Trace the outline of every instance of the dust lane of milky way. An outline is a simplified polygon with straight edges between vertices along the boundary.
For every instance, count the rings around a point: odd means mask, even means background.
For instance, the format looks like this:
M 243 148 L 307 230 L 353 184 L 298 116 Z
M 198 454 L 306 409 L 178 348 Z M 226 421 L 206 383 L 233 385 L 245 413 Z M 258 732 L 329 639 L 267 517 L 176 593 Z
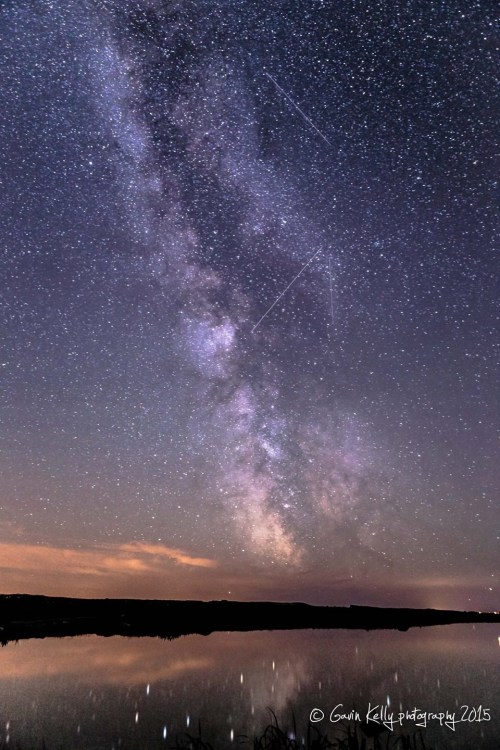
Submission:
M 12 1 L 1 8 L 1 46 L 2 294 L 0 562 L 4 591 L 68 595 L 276 599 L 496 610 L 498 602 L 499 473 L 495 450 L 498 438 L 498 262 L 494 250 L 496 193 L 493 4 L 459 1 L 448 7 L 415 0 L 397 9 L 378 2 L 302 4 L 135 0 L 83 0 L 59 4 Z

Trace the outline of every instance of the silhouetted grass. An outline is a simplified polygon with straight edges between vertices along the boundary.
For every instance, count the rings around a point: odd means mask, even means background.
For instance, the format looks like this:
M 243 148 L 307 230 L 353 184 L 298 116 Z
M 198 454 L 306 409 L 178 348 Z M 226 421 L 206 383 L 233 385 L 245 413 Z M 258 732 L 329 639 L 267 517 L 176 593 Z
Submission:
M 339 725 L 338 735 L 331 738 L 309 722 L 304 733 L 297 732 L 295 718 L 292 714 L 292 728 L 287 730 L 282 729 L 274 712 L 270 710 L 272 721 L 266 727 L 261 735 L 251 738 L 245 735 L 236 736 L 233 743 L 235 748 L 252 748 L 252 750 L 433 750 L 425 744 L 422 733 L 418 731 L 412 734 L 395 735 L 384 728 L 374 727 L 368 732 L 366 725 Z M 158 747 L 167 748 L 171 750 L 218 750 L 218 745 L 204 739 L 199 724 L 197 736 L 186 732 L 180 737 L 176 737 L 173 743 L 158 743 Z M 43 739 L 39 744 L 28 746 L 4 741 L 0 743 L 0 750 L 65 750 L 63 746 L 47 747 Z M 149 750 L 145 743 L 144 750 Z M 138 747 L 136 741 L 133 747 Z M 126 741 L 123 746 L 127 748 Z

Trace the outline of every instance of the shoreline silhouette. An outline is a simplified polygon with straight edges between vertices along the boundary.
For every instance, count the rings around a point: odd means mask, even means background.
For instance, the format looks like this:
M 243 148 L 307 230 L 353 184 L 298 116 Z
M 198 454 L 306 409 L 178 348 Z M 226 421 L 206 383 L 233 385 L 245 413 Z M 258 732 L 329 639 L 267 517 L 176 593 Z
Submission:
M 474 623 L 500 623 L 500 612 L 485 612 L 402 608 L 388 608 L 352 605 L 348 607 L 311 605 L 302 603 L 215 601 L 152 600 L 130 599 L 85 599 L 16 594 L 0 596 L 0 641 L 4 646 L 7 642 L 33 638 L 58 637 L 92 634 L 106 636 L 118 635 L 136 637 L 146 636 L 170 639 L 189 634 L 207 635 L 217 631 L 240 631 L 318 629 L 359 629 L 363 630 L 392 629 L 404 631 L 414 627 Z

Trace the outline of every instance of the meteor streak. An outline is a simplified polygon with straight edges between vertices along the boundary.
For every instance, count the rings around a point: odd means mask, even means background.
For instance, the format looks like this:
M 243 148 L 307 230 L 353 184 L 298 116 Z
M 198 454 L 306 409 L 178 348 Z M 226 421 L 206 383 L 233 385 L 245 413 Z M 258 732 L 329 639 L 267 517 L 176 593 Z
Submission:
M 321 248 L 313 255 L 301 269 L 294 278 L 284 290 L 277 298 L 260 319 L 253 327 L 251 332 L 254 333 L 257 328 L 264 319 L 275 306 L 278 302 L 290 288 L 303 272 L 305 269 L 314 259 L 321 251 Z
M 316 132 L 326 143 L 327 145 L 332 146 L 332 144 L 320 130 L 316 126 L 311 120 L 303 111 L 298 105 L 277 82 L 269 73 L 265 72 L 265 74 L 271 81 L 274 85 L 287 99 L 292 105 L 300 114 L 302 117 Z

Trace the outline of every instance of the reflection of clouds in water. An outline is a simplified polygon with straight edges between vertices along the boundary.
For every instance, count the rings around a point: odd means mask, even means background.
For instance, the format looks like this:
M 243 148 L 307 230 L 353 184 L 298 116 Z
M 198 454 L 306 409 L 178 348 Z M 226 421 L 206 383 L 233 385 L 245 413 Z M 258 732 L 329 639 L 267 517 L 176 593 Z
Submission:
M 288 692 L 306 687 L 308 680 L 316 681 L 321 672 L 327 672 L 328 680 L 333 684 L 343 672 L 351 674 L 350 683 L 360 676 L 364 680 L 369 673 L 387 669 L 397 662 L 424 665 L 427 659 L 434 661 L 439 655 L 452 656 L 463 662 L 479 656 L 484 662 L 497 655 L 498 625 L 454 625 L 401 632 L 395 631 L 271 631 L 240 633 L 213 633 L 209 636 L 191 635 L 168 641 L 152 638 L 101 637 L 93 635 L 70 638 L 50 638 L 10 643 L 0 651 L 0 681 L 58 675 L 105 684 L 130 685 L 177 678 L 195 670 L 220 673 L 251 690 L 257 706 L 259 694 L 264 702 L 273 694 L 275 703 L 285 704 Z
M 234 689 L 240 684 L 249 702 L 254 705 L 257 714 L 271 705 L 280 710 L 296 697 L 297 691 L 306 681 L 309 667 L 307 656 L 289 658 L 279 656 L 282 633 L 215 633 L 208 637 L 192 636 L 166 641 L 150 638 L 137 638 L 85 636 L 75 638 L 31 640 L 8 644 L 0 654 L 0 686 L 12 680 L 36 680 L 51 677 L 94 685 L 135 686 L 165 682 L 173 683 L 193 677 L 202 685 L 216 680 L 221 673 L 234 684 Z
M 405 632 L 304 631 L 284 632 L 217 633 L 208 637 L 191 636 L 167 642 L 156 639 L 82 637 L 73 639 L 50 639 L 10 644 L 0 651 L 0 704 L 14 726 L 22 727 L 31 700 L 36 701 L 39 720 L 51 722 L 56 704 L 63 726 L 58 727 L 62 737 L 75 732 L 75 718 L 87 725 L 89 746 L 113 725 L 133 728 L 149 747 L 149 740 L 140 732 L 150 732 L 156 721 L 158 740 L 167 721 L 169 735 L 185 732 L 187 715 L 195 732 L 199 720 L 205 737 L 212 731 L 217 739 L 216 748 L 228 746 L 230 731 L 258 736 L 272 719 L 267 709 L 273 709 L 281 727 L 289 729 L 295 715 L 299 734 L 307 725 L 307 717 L 315 705 L 328 713 L 340 702 L 346 710 L 366 711 L 368 703 L 386 705 L 388 695 L 394 711 L 416 705 L 427 711 L 445 707 L 454 710 L 456 700 L 491 706 L 499 691 L 497 625 L 475 628 L 471 626 L 450 626 Z M 471 748 L 479 736 L 478 726 L 461 726 L 461 739 L 471 736 Z M 500 731 L 496 717 L 490 725 L 482 724 L 486 732 Z M 335 727 L 326 722 L 319 727 L 333 736 Z M 27 745 L 21 732 L 13 740 Z
M 49 677 L 66 677 L 91 684 L 132 686 L 144 683 L 153 683 L 163 680 L 174 680 L 185 677 L 190 673 L 206 671 L 214 667 L 216 659 L 201 648 L 197 649 L 183 640 L 173 643 L 147 638 L 140 639 L 116 637 L 83 636 L 73 639 L 46 638 L 41 642 L 31 640 L 6 646 L 1 653 L 1 680 L 19 679 L 28 680 Z

